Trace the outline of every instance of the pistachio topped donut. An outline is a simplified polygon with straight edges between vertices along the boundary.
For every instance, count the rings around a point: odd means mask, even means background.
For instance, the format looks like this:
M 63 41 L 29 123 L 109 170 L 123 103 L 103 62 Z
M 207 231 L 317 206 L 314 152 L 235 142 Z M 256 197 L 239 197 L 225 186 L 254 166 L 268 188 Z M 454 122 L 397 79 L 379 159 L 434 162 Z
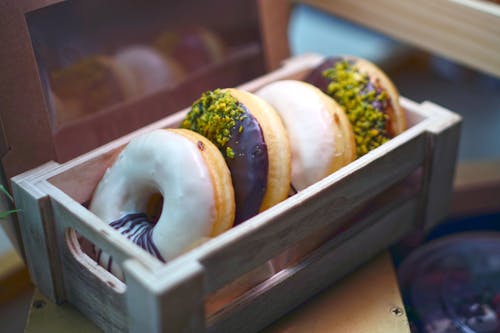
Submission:
M 356 143 L 356 151 L 358 157 L 383 144 L 406 129 L 406 117 L 399 103 L 399 94 L 389 78 L 376 66 L 370 62 L 363 59 L 352 57 L 338 57 L 328 59 L 310 73 L 306 81 L 315 85 L 331 97 L 343 107 L 352 125 Z
M 239 223 L 285 199 L 288 195 L 290 183 L 290 148 L 286 132 L 279 116 L 271 106 L 260 98 L 250 93 L 236 89 L 217 89 L 217 90 L 205 92 L 198 100 L 194 102 L 190 111 L 180 126 L 192 130 L 207 137 L 217 146 L 224 156 L 229 168 L 235 192 L 236 210 L 235 224 Z

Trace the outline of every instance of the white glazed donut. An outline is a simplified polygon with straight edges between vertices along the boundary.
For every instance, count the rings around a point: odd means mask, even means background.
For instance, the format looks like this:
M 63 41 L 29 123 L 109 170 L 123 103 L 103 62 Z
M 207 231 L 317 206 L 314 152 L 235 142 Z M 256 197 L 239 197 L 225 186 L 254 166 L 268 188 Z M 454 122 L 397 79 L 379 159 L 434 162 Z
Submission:
M 355 159 L 355 144 L 350 123 L 342 109 L 332 99 L 310 84 L 293 80 L 285 80 L 272 83 L 259 90 L 256 94 L 271 104 L 280 115 L 287 131 L 291 145 L 292 155 L 292 174 L 291 179 L 294 189 L 298 191 L 316 182 Z
M 342 108 L 332 99 L 315 87 L 305 82 L 290 80 L 283 80 L 274 82 L 260 89 L 256 94 L 271 104 L 280 115 L 287 130 L 291 146 L 292 169 L 291 184 L 292 190 L 299 191 L 327 176 L 338 169 L 354 160 L 356 156 L 354 136 L 349 121 Z M 325 234 L 311 236 L 305 241 L 299 242 L 273 260 L 274 267 L 278 271 L 295 263 L 325 240 Z
M 113 166 L 106 171 L 95 192 L 89 209 L 104 221 L 116 228 L 137 244 L 161 260 L 168 261 L 188 250 L 195 244 L 209 237 L 213 237 L 230 228 L 234 219 L 234 194 L 229 171 L 219 150 L 207 139 L 191 131 L 180 129 L 157 130 L 133 139 L 118 156 Z M 139 214 L 146 212 L 148 203 L 153 195 L 159 192 L 163 197 L 162 213 L 154 226 Z M 118 277 L 123 278 L 121 271 L 104 252 L 98 254 L 98 262 Z

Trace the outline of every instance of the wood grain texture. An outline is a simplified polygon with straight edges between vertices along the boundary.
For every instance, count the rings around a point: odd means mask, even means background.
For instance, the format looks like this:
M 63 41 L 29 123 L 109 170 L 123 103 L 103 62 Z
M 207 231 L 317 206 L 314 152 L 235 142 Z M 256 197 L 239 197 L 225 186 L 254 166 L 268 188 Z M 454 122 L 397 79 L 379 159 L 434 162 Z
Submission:
M 376 222 L 372 223 L 360 232 L 352 233 L 340 242 L 334 240 L 324 245 L 298 266 L 280 272 L 262 286 L 255 289 L 253 294 L 232 308 L 230 312 L 222 313 L 220 318 L 212 318 L 208 332 L 254 332 L 268 325 L 277 317 L 282 315 L 305 300 L 308 296 L 313 295 L 351 271 L 411 230 L 415 221 L 412 219 L 417 207 L 417 199 L 411 199 L 391 211 Z M 251 322 L 244 318 L 252 318 Z
M 26 254 L 27 265 L 33 280 L 41 291 L 48 297 L 55 302 L 60 300 L 62 284 L 58 273 L 61 266 L 60 262 L 54 259 L 57 252 L 53 231 L 53 224 L 47 223 L 51 210 L 47 195 L 42 191 L 31 183 L 32 179 L 37 177 L 45 172 L 45 170 L 54 167 L 54 163 L 49 163 L 36 169 L 18 176 L 12 179 L 13 193 L 17 208 L 22 210 L 17 215 L 24 250 Z
M 262 331 L 264 333 L 279 333 L 283 332 L 308 333 L 312 332 L 323 333 L 330 333 L 334 326 L 338 332 L 381 333 L 409 333 L 405 314 L 395 315 L 392 311 L 397 308 L 403 308 L 394 270 L 390 257 L 387 252 L 380 255 L 362 267 L 340 281 L 329 286 L 326 290 L 300 306 Z M 34 291 L 33 302 L 37 306 L 32 306 L 26 323 L 25 332 L 29 333 L 48 332 L 103 332 L 69 303 L 57 306 L 44 297 L 39 291 Z
M 153 333 L 162 332 L 205 332 L 203 285 L 203 267 L 194 261 L 180 265 L 168 265 L 168 281 L 164 283 L 156 283 L 148 278 L 148 272 L 144 270 L 144 266 L 136 261 L 129 260 L 125 262 L 124 267 L 128 275 L 127 301 L 129 313 L 130 332 L 149 332 Z
M 291 8 L 290 4 L 290 0 L 274 0 L 270 1 L 266 0 L 259 0 L 257 1 L 259 12 L 259 21 L 263 46 L 264 56 L 266 64 L 266 68 L 269 72 L 280 67 L 282 61 L 290 56 L 290 49 L 288 39 L 288 27 Z
M 460 134 L 461 117 L 431 102 L 424 102 L 422 105 L 423 109 L 429 112 L 429 115 L 438 115 L 432 125 L 428 130 L 429 136 L 429 150 L 428 165 L 426 169 L 428 183 L 424 185 L 423 193 L 426 197 L 424 223 L 424 228 L 428 230 L 445 218 L 449 212 L 452 195 L 454 177 L 458 152 L 458 146 Z
M 368 2 L 360 0 L 302 0 L 300 1 L 381 32 L 402 41 L 487 73 L 500 77 L 500 24 L 500 6 L 485 1 L 469 0 L 425 0 L 417 1 L 377 0 Z
M 366 159 L 360 159 L 329 177 L 240 225 L 228 231 L 219 237 L 217 242 L 210 242 L 192 251 L 191 255 L 197 258 L 206 267 L 207 281 L 206 287 L 208 292 L 214 291 L 234 279 L 277 255 L 311 233 L 327 225 L 339 224 L 350 212 L 406 176 L 423 162 L 425 136 L 418 136 L 388 153 L 374 154 Z M 238 256 L 230 255 L 239 252 Z M 228 271 L 227 266 L 234 268 Z

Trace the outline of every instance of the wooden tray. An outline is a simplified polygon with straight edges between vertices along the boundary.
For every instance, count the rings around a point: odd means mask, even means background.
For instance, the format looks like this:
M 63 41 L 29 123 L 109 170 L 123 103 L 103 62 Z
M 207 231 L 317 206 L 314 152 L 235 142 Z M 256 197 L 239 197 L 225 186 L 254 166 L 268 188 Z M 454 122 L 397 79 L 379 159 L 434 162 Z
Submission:
M 248 332 L 260 329 L 326 286 L 344 275 L 415 228 L 429 228 L 445 216 L 449 203 L 455 166 L 461 117 L 427 101 L 421 105 L 401 97 L 401 102 L 408 116 L 410 128 L 387 143 L 288 199 L 167 264 L 163 264 L 135 245 L 85 208 L 113 153 L 136 136 L 154 129 L 176 126 L 186 113 L 186 109 L 114 141 L 64 164 L 51 162 L 13 178 L 13 188 L 17 206 L 23 210 L 20 216 L 20 226 L 30 272 L 38 288 L 53 301 L 71 303 L 99 326 L 107 331 L 162 332 L 169 331 Z M 302 241 L 320 233 L 333 236 L 294 265 L 281 271 L 235 300 L 219 312 L 206 316 L 203 301 L 215 291 Z M 281 68 L 239 87 L 252 92 L 271 81 L 288 78 L 301 79 L 323 59 L 319 55 L 307 55 L 286 60 Z M 126 284 L 115 278 L 81 251 L 76 236 L 76 232 L 113 256 L 124 269 Z

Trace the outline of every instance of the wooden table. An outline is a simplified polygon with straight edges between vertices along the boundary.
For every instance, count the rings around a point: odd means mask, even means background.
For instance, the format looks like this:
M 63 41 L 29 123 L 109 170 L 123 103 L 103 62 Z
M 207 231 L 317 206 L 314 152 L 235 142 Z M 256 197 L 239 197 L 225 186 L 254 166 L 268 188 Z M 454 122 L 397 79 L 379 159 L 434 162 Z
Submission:
M 361 333 L 410 333 L 408 321 L 404 311 L 393 265 L 389 254 L 387 252 L 380 255 L 351 274 L 279 320 L 262 332 L 267 333 L 350 332 Z M 100 332 L 100 330 L 70 305 L 57 306 L 49 301 L 36 291 L 33 300 L 25 331 L 26 333 L 55 332 Z

